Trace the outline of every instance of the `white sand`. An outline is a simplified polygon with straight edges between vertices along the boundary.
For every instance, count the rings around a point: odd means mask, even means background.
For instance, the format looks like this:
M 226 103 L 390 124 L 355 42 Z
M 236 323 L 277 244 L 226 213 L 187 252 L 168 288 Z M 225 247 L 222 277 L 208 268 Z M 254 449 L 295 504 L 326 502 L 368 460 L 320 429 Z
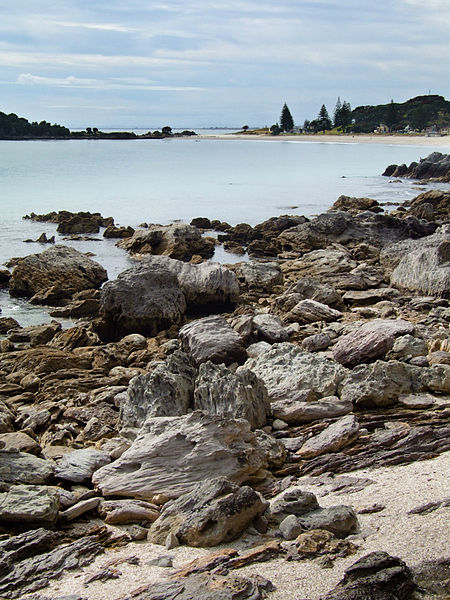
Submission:
M 357 554 L 343 559 L 336 559 L 333 569 L 323 569 L 314 561 L 287 562 L 283 558 L 268 562 L 254 564 L 235 572 L 243 574 L 260 574 L 268 578 L 277 586 L 277 590 L 269 596 L 271 600 L 291 600 L 305 598 L 316 600 L 335 585 L 341 579 L 344 569 L 356 561 L 359 557 L 372 551 L 383 550 L 400 557 L 410 566 L 417 564 L 424 560 L 447 556 L 450 531 L 449 508 L 441 508 L 428 514 L 408 515 L 408 511 L 416 507 L 430 502 L 443 500 L 450 497 L 448 478 L 450 463 L 450 451 L 436 458 L 407 465 L 351 472 L 347 476 L 370 478 L 375 482 L 358 492 L 344 493 L 334 492 L 327 495 L 325 486 L 299 484 L 302 488 L 311 490 L 317 495 L 321 507 L 347 503 L 356 509 L 376 503 L 385 505 L 385 509 L 379 513 L 358 515 L 362 531 L 351 539 L 359 548 Z M 77 593 L 91 600 L 102 598 L 116 599 L 141 585 L 165 579 L 174 569 L 148 566 L 148 561 L 157 556 L 170 554 L 174 559 L 174 566 L 179 567 L 193 559 L 218 549 L 195 549 L 183 547 L 169 551 L 160 546 L 143 542 L 131 544 L 101 556 L 81 572 L 69 573 L 46 589 L 49 594 L 60 595 Z M 124 564 L 118 567 L 122 574 L 121 578 L 103 583 L 95 581 L 84 588 L 83 581 L 87 574 L 95 573 L 112 557 L 137 555 L 141 561 L 141 566 Z M 257 538 L 247 536 L 241 541 L 226 546 L 241 549 L 257 543 Z
M 403 145 L 411 145 L 429 147 L 442 147 L 444 150 L 450 147 L 450 135 L 442 136 L 430 137 L 419 135 L 374 135 L 365 134 L 347 135 L 324 135 L 320 134 L 312 135 L 282 135 L 278 136 L 266 135 L 238 134 L 200 134 L 195 139 L 245 140 L 285 141 L 306 142 L 316 142 L 360 143 L 367 143 Z

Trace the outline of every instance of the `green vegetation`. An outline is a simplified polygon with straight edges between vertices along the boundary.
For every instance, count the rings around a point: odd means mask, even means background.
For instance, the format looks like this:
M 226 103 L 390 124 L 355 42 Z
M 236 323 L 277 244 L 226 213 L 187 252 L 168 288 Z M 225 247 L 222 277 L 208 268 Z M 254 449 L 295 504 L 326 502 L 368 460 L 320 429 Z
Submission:
M 49 139 L 70 137 L 70 130 L 57 124 L 53 125 L 45 121 L 39 123 L 35 122 L 30 123 L 27 119 L 19 117 L 15 113 L 7 114 L 0 112 L 0 139 Z
M 294 121 L 288 107 L 286 103 L 283 106 L 281 113 L 280 120 L 280 127 L 282 131 L 287 132 L 291 132 L 294 127 Z

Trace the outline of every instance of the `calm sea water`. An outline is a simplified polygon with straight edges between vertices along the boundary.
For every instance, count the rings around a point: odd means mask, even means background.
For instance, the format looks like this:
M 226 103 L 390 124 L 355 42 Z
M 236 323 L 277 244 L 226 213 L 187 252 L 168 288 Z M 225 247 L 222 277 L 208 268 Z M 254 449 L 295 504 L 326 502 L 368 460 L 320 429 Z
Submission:
M 0 228 L 0 265 L 12 257 L 43 251 L 45 247 L 35 243 L 23 243 L 25 239 L 36 239 L 44 230 L 49 236 L 55 234 L 56 226 L 44 223 L 34 223 L 21 218 L 30 212 L 43 213 L 60 210 L 101 212 L 105 216 L 114 216 L 116 224 L 136 226 L 143 222 L 165 224 L 177 220 L 189 222 L 193 217 L 204 216 L 232 223 L 247 222 L 253 225 L 275 215 L 286 214 L 314 215 L 327 210 L 339 195 L 368 196 L 383 202 L 400 202 L 417 194 L 419 189 L 410 182 L 393 181 L 379 176 L 389 163 L 408 163 L 441 148 L 381 144 L 308 142 L 299 140 L 271 140 L 201 139 L 190 138 L 158 140 L 116 140 L 20 141 L 0 141 Z M 57 241 L 69 244 L 84 252 L 94 252 L 97 260 L 105 266 L 111 280 L 131 264 L 130 259 L 109 240 L 104 240 L 99 234 L 97 242 L 67 242 L 57 237 Z M 23 325 L 49 320 L 42 308 L 32 308 L 25 302 L 15 300 L 0 290 L 0 304 L 3 316 L 15 316 Z

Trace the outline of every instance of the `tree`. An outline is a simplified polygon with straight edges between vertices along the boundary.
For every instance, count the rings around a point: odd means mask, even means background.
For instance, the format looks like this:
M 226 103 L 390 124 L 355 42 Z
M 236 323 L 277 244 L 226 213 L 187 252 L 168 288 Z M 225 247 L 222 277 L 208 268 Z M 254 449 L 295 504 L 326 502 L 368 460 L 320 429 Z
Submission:
M 391 101 L 388 106 L 386 112 L 386 116 L 385 118 L 386 124 L 389 128 L 389 131 L 392 131 L 395 126 L 397 125 L 398 121 L 398 112 L 397 107 L 392 98 Z
M 172 134 L 172 128 L 169 126 L 164 126 L 161 131 L 164 135 L 169 136 Z
M 319 112 L 318 119 L 317 118 L 318 126 L 319 130 L 323 131 L 324 134 L 326 130 L 331 129 L 332 124 L 327 110 L 324 104 L 323 104 Z
M 245 131 L 246 131 L 250 128 L 249 127 L 248 125 L 244 125 L 243 127 L 242 125 L 242 130 Z
M 288 107 L 286 103 L 285 103 L 282 109 L 281 115 L 280 118 L 280 126 L 281 130 L 287 132 L 292 130 L 294 126 L 294 122 Z
M 340 113 L 340 124 L 344 132 L 346 132 L 348 128 L 352 121 L 352 112 L 350 103 L 346 101 L 344 101 Z
M 280 134 L 282 130 L 278 124 L 275 124 L 270 127 L 270 128 L 271 135 L 278 135 Z
M 309 131 L 311 127 L 311 122 L 307 119 L 305 119 L 303 126 L 303 130 L 305 131 Z
M 340 98 L 341 97 L 338 97 L 335 108 L 334 113 L 334 127 L 340 127 L 342 124 L 341 116 L 342 112 L 342 104 Z

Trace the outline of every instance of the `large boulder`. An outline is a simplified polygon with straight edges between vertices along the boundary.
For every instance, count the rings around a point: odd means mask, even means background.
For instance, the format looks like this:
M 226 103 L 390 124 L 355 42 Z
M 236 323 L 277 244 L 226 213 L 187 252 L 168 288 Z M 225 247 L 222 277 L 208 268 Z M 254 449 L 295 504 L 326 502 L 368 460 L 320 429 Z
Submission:
M 347 415 L 330 425 L 319 434 L 308 439 L 296 453 L 303 459 L 310 458 L 330 452 L 335 452 L 348 445 L 354 441 L 359 435 L 359 431 L 360 427 L 357 418 L 353 415 Z
M 249 486 L 240 487 L 223 477 L 205 481 L 191 492 L 183 495 L 177 499 L 165 504 L 158 519 L 154 522 L 149 532 L 148 540 L 154 543 L 163 544 L 170 533 L 176 536 L 180 543 L 196 547 L 214 546 L 237 538 L 252 521 L 266 510 L 268 503 L 256 492 Z
M 204 362 L 210 361 L 216 364 L 225 363 L 227 366 L 234 362 L 243 363 L 247 355 L 243 341 L 241 337 L 228 323 L 222 316 L 210 316 L 190 322 L 182 327 L 179 332 L 180 337 L 184 351 L 190 356 L 197 366 Z
M 199 255 L 205 258 L 209 258 L 213 256 L 215 247 L 213 240 L 202 237 L 200 230 L 193 226 L 180 223 L 168 225 L 151 225 L 146 229 L 140 229 L 134 232 L 132 236 L 120 241 L 117 245 L 125 249 L 133 254 L 147 254 L 162 255 L 184 261 L 189 261 L 193 255 Z
M 59 496 L 55 489 L 48 486 L 36 485 L 13 485 L 4 491 L 0 491 L 0 522 L 8 522 L 22 524 L 43 524 L 51 526 L 55 523 L 58 515 L 59 503 Z
M 10 280 L 10 291 L 11 295 L 19 296 L 34 297 L 34 301 L 50 304 L 71 296 L 76 292 L 88 289 L 99 288 L 107 279 L 107 273 L 103 267 L 83 254 L 72 248 L 60 245 L 56 245 L 39 254 L 30 255 L 16 260 L 12 276 Z
M 450 182 L 450 154 L 445 154 L 438 152 L 434 152 L 417 162 L 412 162 L 408 167 L 405 165 L 389 165 L 382 175 L 392 177 L 405 177 L 419 179 L 431 179 L 444 182 Z
M 230 418 L 243 418 L 247 420 L 253 429 L 263 427 L 266 423 L 266 419 L 270 409 L 267 392 L 264 384 L 252 371 L 240 366 L 236 371 L 232 371 L 223 365 L 214 365 L 210 361 L 200 365 L 198 378 L 195 385 L 194 400 L 194 408 L 212 414 Z
M 229 419 L 208 415 L 200 411 L 196 411 L 187 415 L 179 417 L 163 417 L 149 418 L 144 425 L 130 448 L 116 461 L 99 469 L 94 473 L 92 481 L 104 496 L 132 497 L 150 501 L 173 499 L 192 490 L 205 480 L 210 478 L 212 473 L 216 476 L 223 476 L 238 484 L 242 484 L 255 478 L 264 477 L 268 461 L 267 453 L 259 446 L 257 436 L 250 431 L 250 424 L 242 419 Z
M 123 427 L 141 427 L 147 417 L 180 416 L 187 413 L 191 407 L 196 373 L 186 354 L 180 351 L 176 351 L 164 361 L 154 361 L 148 366 L 149 374 L 141 375 L 133 378 L 130 382 L 126 397 L 120 405 L 120 422 Z
M 348 212 L 352 214 L 357 214 L 367 210 L 376 213 L 383 212 L 383 209 L 375 199 L 364 197 L 350 197 L 342 194 L 333 204 L 329 211 L 335 211 L 335 210 Z
M 186 309 L 186 302 L 185 297 L 179 286 L 177 276 L 162 264 L 148 264 L 144 263 L 120 274 L 116 280 L 108 282 L 101 291 L 100 312 L 107 325 L 107 334 L 114 339 L 119 339 L 130 333 L 139 333 L 149 336 L 155 336 L 159 331 L 181 323 Z
M 2 482 L 10 483 L 31 484 L 43 484 L 48 482 L 54 471 L 54 465 L 53 461 L 43 459 L 24 452 L 12 451 L 6 452 L 0 450 L 0 478 Z
M 392 348 L 396 337 L 413 333 L 414 329 L 414 325 L 407 321 L 401 319 L 393 320 L 388 320 L 376 319 L 355 327 L 353 331 L 340 338 L 333 348 L 333 358 L 338 362 L 345 366 L 350 367 L 382 357 Z
M 75 483 L 89 482 L 93 473 L 100 467 L 109 463 L 111 459 L 107 453 L 93 448 L 86 448 L 75 450 L 64 455 L 57 465 L 55 472 L 57 478 Z

